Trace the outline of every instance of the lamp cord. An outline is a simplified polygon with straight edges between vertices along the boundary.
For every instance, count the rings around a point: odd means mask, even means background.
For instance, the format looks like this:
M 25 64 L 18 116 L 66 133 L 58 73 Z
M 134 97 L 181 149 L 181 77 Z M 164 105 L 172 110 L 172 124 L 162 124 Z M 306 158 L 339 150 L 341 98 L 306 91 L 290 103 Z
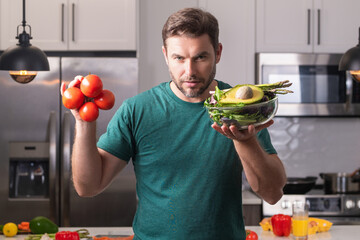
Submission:
M 22 20 L 23 31 L 25 32 L 26 23 L 25 16 L 25 0 L 23 0 L 23 22 Z

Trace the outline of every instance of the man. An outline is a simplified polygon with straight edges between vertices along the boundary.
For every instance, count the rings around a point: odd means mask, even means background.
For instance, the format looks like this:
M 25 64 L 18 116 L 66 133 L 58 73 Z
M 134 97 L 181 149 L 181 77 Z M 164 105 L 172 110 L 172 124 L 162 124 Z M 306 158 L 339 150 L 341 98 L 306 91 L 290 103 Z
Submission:
M 171 81 L 164 83 L 125 101 L 116 113 L 108 126 L 107 132 L 101 136 L 96 146 L 96 124 L 82 121 L 77 111 L 72 111 L 76 120 L 76 135 L 73 148 L 72 163 L 74 184 L 79 196 L 93 196 L 103 191 L 132 158 L 137 181 L 136 185 L 139 202 L 133 225 L 135 235 L 134 239 L 205 239 L 245 239 L 244 223 L 242 218 L 241 175 L 243 169 L 253 190 L 267 202 L 274 203 L 280 199 L 286 178 L 283 166 L 272 145 L 266 128 L 271 125 L 273 121 L 257 127 L 249 126 L 248 130 L 240 131 L 234 126 L 212 124 L 203 105 L 204 101 L 217 86 L 221 89 L 230 88 L 228 84 L 215 80 L 216 64 L 221 60 L 222 44 L 218 42 L 218 22 L 211 14 L 195 8 L 188 8 L 178 11 L 169 17 L 163 28 L 163 53 L 170 72 Z M 77 84 L 76 80 L 69 85 Z

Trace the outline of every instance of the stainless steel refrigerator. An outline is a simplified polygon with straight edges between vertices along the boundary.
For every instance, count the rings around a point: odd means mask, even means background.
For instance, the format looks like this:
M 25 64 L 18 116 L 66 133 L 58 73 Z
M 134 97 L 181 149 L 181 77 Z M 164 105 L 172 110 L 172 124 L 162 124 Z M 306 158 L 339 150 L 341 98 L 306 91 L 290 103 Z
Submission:
M 69 110 L 63 107 L 59 91 L 61 82 L 69 82 L 77 75 L 96 74 L 101 77 L 105 89 L 111 90 L 114 94 L 116 99 L 115 106 L 110 110 L 101 110 L 97 122 L 97 138 L 106 131 L 107 125 L 114 113 L 124 100 L 137 94 L 138 88 L 137 58 L 65 57 L 49 57 L 50 72 L 39 72 L 37 76 L 32 82 L 23 85 L 13 81 L 7 72 L 0 71 L 0 218 L 0 223 L 29 221 L 36 216 L 46 216 L 52 220 L 60 226 L 131 226 L 136 207 L 135 177 L 131 161 L 106 190 L 97 196 L 89 198 L 82 198 L 78 196 L 74 189 L 71 179 L 71 153 L 74 135 L 74 119 Z

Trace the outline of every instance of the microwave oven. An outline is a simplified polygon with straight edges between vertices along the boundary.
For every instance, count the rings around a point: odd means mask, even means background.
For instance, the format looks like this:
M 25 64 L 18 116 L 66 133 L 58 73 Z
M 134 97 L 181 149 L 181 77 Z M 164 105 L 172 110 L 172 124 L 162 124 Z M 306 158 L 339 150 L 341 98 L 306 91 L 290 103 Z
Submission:
M 263 84 L 289 80 L 292 84 L 288 89 L 294 92 L 283 95 L 278 95 L 279 103 L 277 116 L 360 116 L 360 83 L 352 79 L 351 75 L 347 72 L 343 71 L 338 71 L 338 64 L 343 54 L 322 54 L 300 53 L 256 53 L 256 84 Z

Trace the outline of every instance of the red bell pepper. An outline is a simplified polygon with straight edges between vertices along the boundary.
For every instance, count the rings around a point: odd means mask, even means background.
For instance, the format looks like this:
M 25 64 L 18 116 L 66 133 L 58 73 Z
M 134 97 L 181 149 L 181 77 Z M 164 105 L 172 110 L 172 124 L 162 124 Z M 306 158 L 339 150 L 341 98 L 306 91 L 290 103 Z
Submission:
M 55 240 L 80 240 L 80 237 L 78 232 L 66 231 L 60 231 L 55 234 Z
M 291 231 L 291 216 L 282 214 L 278 214 L 271 217 L 271 222 L 273 230 L 273 233 L 277 236 L 289 236 Z

